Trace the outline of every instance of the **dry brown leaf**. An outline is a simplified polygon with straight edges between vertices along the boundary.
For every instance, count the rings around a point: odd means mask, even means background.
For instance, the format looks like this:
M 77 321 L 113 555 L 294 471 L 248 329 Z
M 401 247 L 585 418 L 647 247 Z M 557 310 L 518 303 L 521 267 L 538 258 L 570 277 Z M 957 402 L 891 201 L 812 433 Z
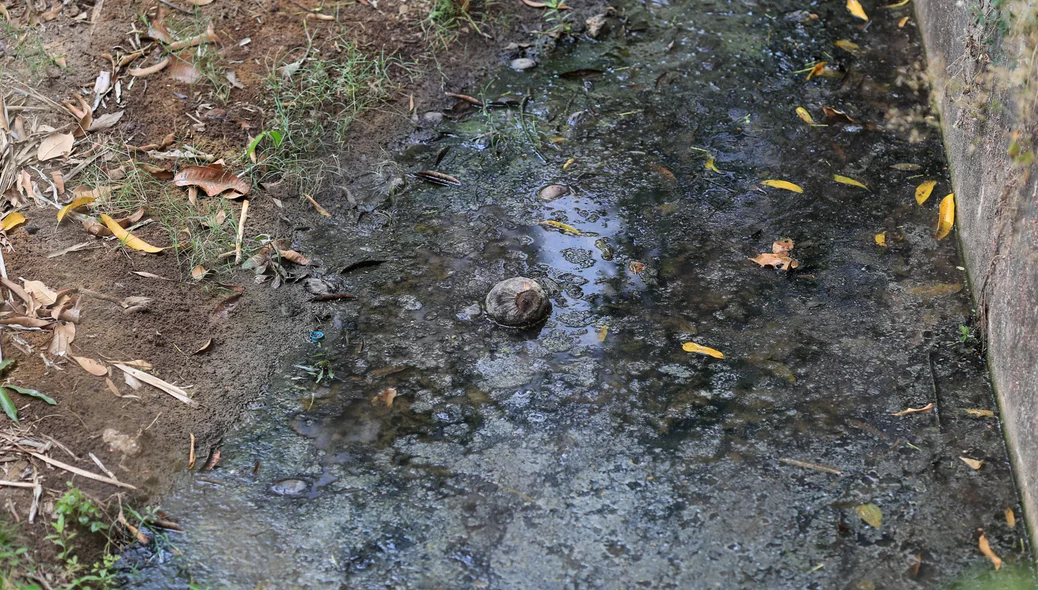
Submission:
M 88 131 L 94 132 L 101 131 L 111 128 L 119 122 L 125 111 L 118 111 L 113 113 L 108 113 L 94 119 L 88 126 Z
M 66 356 L 68 353 L 68 346 L 74 341 L 76 331 L 75 324 L 68 322 L 58 322 L 53 329 L 53 336 L 48 351 L 53 356 Z
M 71 152 L 75 139 L 74 135 L 70 133 L 53 133 L 42 140 L 37 151 L 37 160 L 44 161 L 67 155 Z
M 201 265 L 196 265 L 191 271 L 191 275 L 192 279 L 196 281 L 200 281 L 204 279 L 209 273 L 208 269 Z
M 798 267 L 798 262 L 790 257 L 785 255 L 779 255 L 771 253 L 763 253 L 754 258 L 748 258 L 763 267 L 771 267 L 783 270 L 790 270 Z
M 0 319 L 0 325 L 17 325 L 28 328 L 39 328 L 48 326 L 53 322 L 37 318 L 33 318 L 25 316 L 13 316 L 6 318 Z
M 71 356 L 84 370 L 93 375 L 98 376 L 105 376 L 109 373 L 107 367 L 101 362 L 91 358 L 79 356 Z
M 208 351 L 212 348 L 213 344 L 213 339 L 209 338 L 206 343 L 196 350 L 193 354 L 198 354 L 203 353 Z
M 215 165 L 208 166 L 190 166 L 177 173 L 174 178 L 174 184 L 178 186 L 197 186 L 203 189 L 208 196 L 212 197 L 228 190 L 232 190 L 243 195 L 249 192 L 250 186 L 246 181 Z
M 1016 521 L 1015 514 L 1012 508 L 1007 508 L 1005 512 L 1005 516 L 1007 524 L 1011 529 L 1015 527 Z
M 60 170 L 55 170 L 51 172 L 51 176 L 59 195 L 64 195 L 65 191 L 65 187 L 64 178 Z
M 967 464 L 971 469 L 976 470 L 980 470 L 984 464 L 984 460 L 978 460 L 970 458 L 964 456 L 960 456 L 960 460 Z
M 984 554 L 992 563 L 996 571 L 999 570 L 1002 564 L 1002 560 L 997 556 L 991 548 L 985 534 L 982 534 L 978 540 L 978 546 L 982 554 Z
M 307 257 L 291 249 L 284 249 L 278 248 L 278 252 L 281 257 L 299 265 L 307 266 L 313 264 L 313 261 Z
M 788 255 L 794 247 L 794 242 L 789 239 L 784 239 L 773 242 L 773 253 L 780 255 Z
M 23 288 L 26 293 L 32 297 L 35 301 L 44 306 L 49 306 L 54 304 L 58 298 L 58 293 L 46 286 L 43 282 L 34 280 L 23 280 Z
M 381 390 L 376 396 L 372 398 L 372 404 L 377 405 L 382 405 L 387 408 L 391 408 L 394 400 L 397 395 L 397 389 L 389 387 Z
M 318 213 L 323 216 L 327 217 L 331 217 L 330 213 L 320 205 L 319 205 L 315 199 L 308 194 L 304 194 L 304 196 L 313 206 Z
M 908 408 L 904 410 L 890 414 L 893 416 L 903 416 L 918 413 L 927 412 L 934 409 L 935 405 L 931 402 L 925 406 L 918 408 Z
M 190 62 L 175 56 L 173 56 L 170 68 L 170 75 L 174 80 L 188 84 L 194 84 L 202 77 L 202 73 Z

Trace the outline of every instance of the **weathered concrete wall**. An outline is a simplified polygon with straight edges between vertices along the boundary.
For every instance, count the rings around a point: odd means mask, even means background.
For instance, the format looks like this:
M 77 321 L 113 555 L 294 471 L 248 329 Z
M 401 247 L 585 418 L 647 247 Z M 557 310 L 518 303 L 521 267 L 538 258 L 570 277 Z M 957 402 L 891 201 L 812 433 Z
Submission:
M 989 364 L 1032 538 L 1038 539 L 1038 326 L 1038 175 L 1033 167 L 1015 166 L 1008 154 L 1012 131 L 1020 125 L 1010 94 L 983 74 L 988 54 L 998 61 L 998 47 L 990 51 L 972 19 L 983 1 L 918 0 L 914 3 L 928 56 L 936 102 L 939 109 L 956 198 L 956 225 L 987 339 Z

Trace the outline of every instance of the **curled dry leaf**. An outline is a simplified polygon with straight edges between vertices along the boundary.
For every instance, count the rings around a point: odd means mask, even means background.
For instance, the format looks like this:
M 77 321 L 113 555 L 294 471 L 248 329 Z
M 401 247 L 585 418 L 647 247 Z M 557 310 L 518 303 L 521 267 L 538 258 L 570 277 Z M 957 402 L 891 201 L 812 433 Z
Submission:
M 702 354 L 705 355 L 720 359 L 724 359 L 725 355 L 721 352 L 715 349 L 707 347 L 691 342 L 686 342 L 682 344 L 682 348 L 685 352 Z
M 823 112 L 827 118 L 851 123 L 855 122 L 853 118 L 843 111 L 830 106 L 825 105 L 823 107 Z
M 801 107 L 797 107 L 795 110 L 796 114 L 808 125 L 815 125 L 815 122 L 810 114 L 805 108 Z
M 213 339 L 209 338 L 206 343 L 196 350 L 193 354 L 200 354 L 208 351 L 212 348 L 213 344 Z
M 75 338 L 76 329 L 74 324 L 70 322 L 58 322 L 53 329 L 53 336 L 48 351 L 53 356 L 66 356 L 68 352 L 68 347 Z
M 978 540 L 978 545 L 979 549 L 992 563 L 996 571 L 999 570 L 1002 564 L 1002 560 L 997 556 L 991 548 L 986 536 L 986 534 L 982 534 Z
M 84 370 L 93 375 L 98 376 L 106 376 L 108 372 L 107 367 L 101 362 L 91 358 L 79 356 L 71 356 Z
M 163 70 L 171 63 L 171 57 L 167 57 L 157 63 L 143 68 L 132 68 L 128 70 L 129 74 L 136 77 L 145 77 Z
M 630 261 L 627 266 L 628 270 L 633 274 L 639 274 L 645 270 L 645 265 L 638 261 Z
M 784 239 L 773 242 L 773 253 L 781 255 L 788 255 L 794 247 L 794 242 L 789 239 Z
M 925 406 L 918 408 L 908 408 L 904 410 L 890 414 L 893 416 L 903 416 L 918 413 L 927 412 L 934 409 L 935 405 L 931 402 Z
M 933 179 L 922 183 L 915 189 L 915 199 L 918 205 L 922 205 L 931 195 L 936 183 Z
M 112 233 L 116 237 L 125 245 L 133 249 L 149 253 L 157 253 L 163 251 L 164 248 L 155 247 L 125 230 L 120 224 L 106 214 L 101 214 L 100 219 Z
M 868 22 L 869 19 L 862 6 L 858 0 L 847 0 L 846 5 L 847 10 L 855 17 Z
M 317 202 L 312 196 L 308 194 L 304 194 L 304 196 L 311 204 L 320 215 L 327 217 L 332 217 L 331 213 L 321 206 Z
M 67 214 L 72 211 L 94 202 L 95 200 L 94 196 L 84 195 L 75 198 L 69 203 L 61 208 L 57 213 L 57 221 L 60 223 Z
M 970 458 L 964 456 L 960 456 L 960 460 L 967 464 L 970 468 L 974 470 L 979 470 L 983 468 L 984 462 L 983 460 L 978 460 Z
M 209 273 L 208 269 L 201 265 L 196 265 L 191 271 L 191 275 L 192 279 L 196 281 L 200 281 L 204 279 Z
M 769 187 L 781 189 L 797 193 L 803 193 L 803 189 L 799 185 L 783 180 L 777 180 L 770 179 L 761 181 L 761 184 Z
M 175 56 L 173 56 L 170 68 L 170 74 L 174 80 L 188 84 L 194 84 L 202 77 L 202 73 L 190 62 Z
M 313 264 L 313 261 L 307 257 L 291 249 L 284 249 L 278 248 L 278 252 L 281 257 L 292 262 L 303 266 L 307 266 Z
M 232 190 L 243 195 L 249 194 L 250 186 L 246 181 L 216 165 L 208 166 L 192 166 L 185 168 L 174 176 L 174 185 L 179 186 L 197 186 L 204 190 L 208 196 L 212 197 L 228 190 Z
M 756 257 L 748 259 L 764 267 L 772 267 L 781 270 L 795 269 L 799 265 L 797 261 L 788 256 L 769 253 L 762 253 Z
M 391 408 L 394 400 L 397 395 L 397 390 L 394 388 L 388 387 L 381 390 L 376 396 L 372 398 L 372 404 L 377 405 L 381 405 L 387 408 Z
M 118 123 L 121 119 L 125 111 L 118 111 L 113 113 L 108 113 L 94 119 L 88 126 L 88 131 L 94 132 L 109 129 Z
M 939 220 L 936 233 L 936 239 L 940 240 L 946 237 L 950 232 L 954 224 L 955 212 L 954 197 L 954 193 L 948 195 L 941 201 L 939 209 Z

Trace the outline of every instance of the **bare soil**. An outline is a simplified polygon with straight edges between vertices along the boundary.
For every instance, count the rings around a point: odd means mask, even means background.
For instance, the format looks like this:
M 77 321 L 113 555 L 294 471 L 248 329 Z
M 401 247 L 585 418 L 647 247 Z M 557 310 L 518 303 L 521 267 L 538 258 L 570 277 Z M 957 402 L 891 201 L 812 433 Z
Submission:
M 122 481 L 138 487 L 120 501 L 141 506 L 166 489 L 173 473 L 187 468 L 191 434 L 200 466 L 247 404 L 259 394 L 284 357 L 307 342 L 312 316 L 324 303 L 313 303 L 297 282 L 276 289 L 254 284 L 251 272 L 228 271 L 199 283 L 190 280 L 183 258 L 172 251 L 146 255 L 88 235 L 78 223 L 54 223 L 53 211 L 29 204 L 26 224 L 8 233 L 12 249 L 3 253 L 10 278 L 40 280 L 53 289 L 79 288 L 82 317 L 69 353 L 109 361 L 142 359 L 152 364 L 155 375 L 188 390 L 199 405 L 192 408 L 147 385 L 134 392 L 114 368 L 109 375 L 124 397 L 117 397 L 102 377 L 91 375 L 70 359 L 47 356 L 51 331 L 0 332 L 4 357 L 18 359 L 11 381 L 52 395 L 56 407 L 26 398 L 18 399 L 23 426 L 8 433 L 40 440 L 55 439 L 71 452 L 50 449 L 49 456 L 98 474 L 91 452 Z M 445 108 L 454 103 L 442 91 L 472 92 L 470 85 L 486 66 L 519 56 L 511 41 L 531 42 L 540 21 L 540 11 L 515 3 L 471 6 L 473 13 L 485 16 L 480 29 L 487 37 L 463 26 L 449 50 L 435 49 L 420 25 L 426 9 L 397 0 L 369 0 L 324 7 L 336 20 L 315 18 L 302 7 L 319 8 L 313 0 L 217 0 L 198 9 L 183 1 L 169 3 L 210 17 L 215 26 L 223 61 L 245 88 L 233 88 L 227 101 L 219 101 L 205 83 L 190 85 L 174 82 L 168 70 L 129 85 L 130 75 L 122 73 L 122 105 L 109 98 L 93 115 L 125 109 L 123 119 L 105 134 L 129 145 L 148 144 L 175 132 L 175 147 L 189 145 L 222 157 L 239 153 L 262 128 L 271 109 L 264 81 L 280 58 L 307 45 L 307 36 L 327 47 L 339 35 L 368 52 L 389 54 L 415 66 L 390 72 L 398 89 L 385 104 L 362 115 L 352 126 L 349 141 L 336 149 L 343 182 L 373 165 L 384 151 L 416 128 L 411 115 Z M 6 2 L 11 24 L 19 29 L 0 38 L 0 68 L 55 102 L 72 101 L 76 93 L 89 97 L 99 71 L 112 68 L 106 54 L 129 53 L 130 37 L 143 32 L 142 14 L 154 15 L 160 3 L 149 1 L 74 1 L 44 20 L 56 3 L 36 0 L 31 19 L 22 2 Z M 20 530 L 30 538 L 35 554 L 45 560 L 52 547 L 44 540 L 52 504 L 69 482 L 108 504 L 123 490 L 67 473 L 17 453 L 4 458 L 2 479 L 13 480 L 38 472 L 44 488 L 41 516 Z M 264 234 L 289 239 L 320 218 L 310 204 L 281 185 L 252 193 L 246 235 Z M 27 59 L 16 51 L 21 30 L 36 30 L 48 57 L 64 56 L 65 68 L 45 63 L 33 72 Z M 0 505 L 9 520 L 25 521 L 31 502 L 31 489 L 0 487 Z M 102 432 L 110 428 L 135 438 L 141 451 L 135 455 L 122 454 L 102 441 Z M 322 191 L 319 198 L 333 216 L 346 215 L 351 205 L 334 191 Z M 167 245 L 171 239 L 156 222 L 134 232 L 152 244 Z M 21 112 L 60 129 L 69 129 L 69 118 L 31 110 Z M 116 302 L 131 295 L 151 298 L 145 309 L 128 313 Z M 244 295 L 230 311 L 219 307 L 230 292 L 220 284 L 244 286 Z M 89 239 L 91 248 L 51 258 L 47 255 Z M 78 142 L 73 157 L 99 136 L 91 133 Z M 125 162 L 101 159 L 96 163 L 109 172 Z M 41 171 L 73 168 L 70 163 L 54 160 Z M 15 334 L 33 347 L 31 354 L 10 340 Z M 212 338 L 213 345 L 205 353 L 194 353 Z M 164 280 L 133 274 L 141 271 L 170 279 Z

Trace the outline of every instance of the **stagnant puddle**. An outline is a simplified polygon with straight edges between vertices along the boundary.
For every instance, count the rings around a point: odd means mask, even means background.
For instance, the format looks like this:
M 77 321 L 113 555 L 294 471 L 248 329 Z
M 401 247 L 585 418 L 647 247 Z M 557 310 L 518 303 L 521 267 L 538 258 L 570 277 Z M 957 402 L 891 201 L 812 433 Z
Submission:
M 324 337 L 251 407 L 244 422 L 225 438 L 222 463 L 213 472 L 188 474 L 162 504 L 187 530 L 139 564 L 134 587 L 328 588 L 787 587 L 847 588 L 966 587 L 994 571 L 977 547 L 981 533 L 1006 563 L 998 577 L 1031 576 L 1023 527 L 1006 524 L 1006 509 L 1020 511 L 997 419 L 972 410 L 994 410 L 979 343 L 969 331 L 970 303 L 954 240 L 934 240 L 938 202 L 949 190 L 939 135 L 928 104 L 917 34 L 905 9 L 877 9 L 867 27 L 835 1 L 809 7 L 795 1 L 625 4 L 604 34 L 563 47 L 530 71 L 503 69 L 470 95 L 501 105 L 423 124 L 404 152 L 349 188 L 365 212 L 357 221 L 318 227 L 301 238 L 305 252 L 315 252 L 332 290 L 353 292 L 358 301 L 324 304 L 312 327 Z M 539 279 L 555 307 L 547 324 L 528 330 L 505 329 L 488 322 L 479 306 L 493 284 L 512 275 Z M 391 196 L 383 179 L 431 168 L 458 178 L 462 186 L 432 186 L 413 179 Z M 792 272 L 760 267 L 750 260 L 783 238 L 794 241 Z M 934 197 L 917 206 L 915 186 L 936 179 Z M 554 183 L 573 189 L 555 200 L 540 199 L 539 190 Z M 724 359 L 683 351 L 686 341 L 720 350 Z M 803 194 L 759 185 L 767 178 L 803 186 Z M 370 401 L 387 387 L 398 391 L 390 409 Z M 878 528 L 858 516 L 869 503 L 879 508 Z M 834 173 L 859 180 L 867 189 L 833 181 Z M 796 107 L 805 107 L 819 125 L 800 120 Z M 823 105 L 844 111 L 851 119 L 823 114 Z M 819 60 L 829 63 L 808 81 L 808 70 Z M 893 416 L 932 403 L 931 411 Z M 984 462 L 976 471 L 960 457 Z

